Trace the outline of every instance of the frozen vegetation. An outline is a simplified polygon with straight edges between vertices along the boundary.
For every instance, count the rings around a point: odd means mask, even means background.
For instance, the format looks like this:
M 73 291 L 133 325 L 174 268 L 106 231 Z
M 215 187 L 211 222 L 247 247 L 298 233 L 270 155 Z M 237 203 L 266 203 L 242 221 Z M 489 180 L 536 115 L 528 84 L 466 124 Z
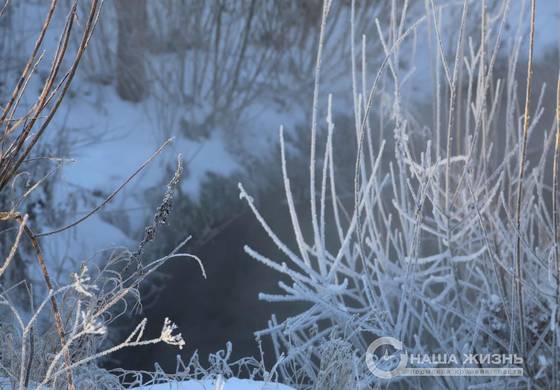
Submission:
M 0 144 L 0 388 L 35 389 L 179 389 L 248 390 L 410 388 L 559 388 L 560 264 L 559 239 L 560 91 L 558 10 L 552 1 L 397 1 L 374 3 L 355 1 L 294 2 L 254 1 L 211 2 L 140 1 L 132 9 L 130 0 L 46 2 L 23 0 L 0 5 Z M 115 352 L 159 344 L 179 351 L 195 342 L 168 317 L 161 324 L 144 317 L 125 335 L 115 333 L 116 322 L 142 310 L 143 294 L 153 288 L 156 301 L 161 267 L 170 261 L 192 261 L 198 276 L 214 283 L 204 264 L 214 259 L 199 258 L 190 251 L 199 232 L 214 235 L 217 203 L 206 198 L 211 174 L 238 181 L 239 208 L 245 204 L 276 249 L 274 257 L 240 241 L 248 256 L 278 272 L 278 283 L 258 296 L 263 302 L 291 304 L 299 311 L 287 317 L 273 316 L 265 329 L 253 329 L 261 356 L 233 359 L 231 344 L 207 357 L 177 355 L 175 371 L 161 369 L 155 358 L 153 371 L 105 367 Z M 387 379 L 375 376 L 365 362 L 369 345 L 381 335 L 400 339 L 409 354 L 514 354 L 522 358 L 523 377 L 399 376 Z M 278 184 L 282 191 L 281 207 L 290 223 L 288 236 L 263 214 L 258 191 Z M 178 210 L 198 207 L 200 219 L 189 219 L 177 234 L 166 230 L 171 221 L 187 219 Z

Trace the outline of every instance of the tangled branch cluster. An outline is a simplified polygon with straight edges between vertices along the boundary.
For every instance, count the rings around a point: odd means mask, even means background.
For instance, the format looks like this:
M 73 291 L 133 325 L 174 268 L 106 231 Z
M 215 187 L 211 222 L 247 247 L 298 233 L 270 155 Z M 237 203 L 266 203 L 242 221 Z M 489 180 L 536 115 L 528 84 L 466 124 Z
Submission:
M 286 244 L 264 219 L 241 184 L 240 194 L 284 257 L 270 260 L 247 245 L 246 252 L 258 261 L 280 272 L 291 282 L 278 282 L 283 294 L 260 294 L 260 298 L 269 302 L 301 302 L 307 309 L 286 319 L 271 318 L 268 328 L 256 334 L 271 336 L 278 357 L 285 356 L 278 370 L 284 379 L 303 388 L 315 388 L 336 373 L 347 376 L 335 380 L 350 389 L 365 388 L 382 381 L 367 370 L 364 357 L 369 344 L 377 337 L 392 336 L 402 341 L 409 353 L 514 353 L 524 358 L 524 378 L 506 378 L 509 385 L 549 388 L 558 386 L 558 317 L 559 281 L 557 183 L 560 132 L 557 117 L 547 131 L 543 132 L 544 87 L 535 101 L 531 83 L 535 1 L 529 13 L 530 38 L 525 104 L 518 104 L 518 69 L 522 26 L 508 51 L 505 74 L 496 77 L 496 65 L 504 39 L 503 30 L 513 3 L 507 0 L 491 14 L 483 1 L 481 7 L 465 0 L 461 8 L 447 4 L 437 7 L 429 0 L 422 17 L 410 18 L 407 7 L 392 6 L 394 17 L 385 29 L 377 20 L 377 31 L 386 57 L 372 78 L 367 73 L 367 57 L 352 50 L 353 129 L 334 129 L 332 96 L 328 98 L 325 131 L 318 122 L 321 82 L 322 46 L 318 49 L 311 129 L 309 194 L 310 234 L 304 235 L 306 217 L 295 207 L 287 169 L 284 130 L 280 129 L 281 164 L 286 197 L 295 243 L 293 248 Z M 418 31 L 427 32 L 433 42 L 429 52 L 433 57 L 433 123 L 424 123 L 416 116 L 405 86 L 412 73 L 398 66 L 402 56 L 413 51 Z M 425 378 L 395 377 L 390 385 L 401 388 L 462 388 L 469 385 L 490 389 L 506 385 L 503 378 Z M 356 140 L 354 188 L 349 188 L 347 178 L 337 176 L 337 146 L 332 139 L 337 130 Z M 455 10 L 461 12 L 461 23 L 447 56 L 442 36 L 441 16 Z M 347 354 L 324 354 L 324 346 L 341 340 L 350 347 Z M 469 32 L 468 22 L 478 17 L 478 43 Z M 529 161 L 527 147 L 530 139 L 539 150 L 537 157 Z M 322 35 L 327 27 L 330 2 L 324 2 Z M 324 154 L 319 155 L 318 135 L 325 135 Z M 553 173 L 546 165 L 553 160 Z M 350 193 L 354 203 L 345 202 Z

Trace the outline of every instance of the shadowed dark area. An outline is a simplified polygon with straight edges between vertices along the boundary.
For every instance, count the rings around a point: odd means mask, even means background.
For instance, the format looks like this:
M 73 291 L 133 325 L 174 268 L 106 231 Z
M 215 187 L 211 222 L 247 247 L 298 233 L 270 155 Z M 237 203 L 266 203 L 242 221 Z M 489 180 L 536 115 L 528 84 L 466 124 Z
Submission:
M 194 351 L 198 350 L 201 361 L 206 361 L 208 355 L 224 348 L 227 341 L 233 342 L 233 359 L 250 356 L 259 357 L 260 353 L 253 332 L 264 328 L 273 313 L 282 318 L 298 312 L 298 303 L 268 303 L 258 299 L 258 292 L 279 293 L 277 282 L 280 277 L 278 273 L 247 255 L 243 249 L 245 243 L 271 259 L 285 259 L 272 242 L 244 202 L 239 200 L 238 207 L 244 211 L 213 238 L 194 252 L 203 262 L 208 279 L 202 277 L 198 264 L 190 259 L 176 259 L 166 264 L 160 271 L 165 275 L 166 281 L 155 304 L 148 305 L 140 315 L 118 322 L 125 336 L 144 317 L 150 318 L 147 335 L 157 337 L 165 317 L 172 319 L 178 326 L 186 341 L 186 347 L 181 351 L 164 343 L 120 351 L 114 355 L 114 359 L 121 362 L 120 367 L 147 370 L 153 370 L 155 361 L 167 371 L 174 372 L 178 352 L 184 360 L 188 360 Z M 289 216 L 282 191 L 265 193 L 259 200 L 260 212 L 281 238 L 290 245 L 294 243 Z M 269 361 L 273 359 L 270 339 L 266 337 L 262 339 L 264 349 Z

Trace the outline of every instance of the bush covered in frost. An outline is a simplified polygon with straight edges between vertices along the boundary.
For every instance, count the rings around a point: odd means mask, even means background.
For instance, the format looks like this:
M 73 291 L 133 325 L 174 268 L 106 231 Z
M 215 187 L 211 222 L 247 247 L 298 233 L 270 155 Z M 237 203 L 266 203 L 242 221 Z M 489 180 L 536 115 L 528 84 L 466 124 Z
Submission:
M 295 206 L 288 171 L 284 129 L 280 129 L 281 166 L 287 203 L 296 244 L 289 248 L 262 217 L 251 198 L 240 184 L 240 193 L 284 257 L 269 259 L 247 246 L 246 253 L 287 277 L 290 282 L 279 282 L 281 294 L 261 293 L 261 299 L 271 302 L 304 302 L 308 309 L 287 319 L 271 318 L 268 328 L 256 334 L 272 337 L 282 378 L 300 388 L 356 389 L 385 382 L 368 371 L 364 360 L 368 346 L 376 337 L 391 336 L 401 340 L 410 354 L 479 353 L 517 354 L 523 358 L 524 377 L 394 377 L 390 385 L 405 388 L 464 388 L 467 384 L 489 389 L 505 385 L 551 388 L 557 383 L 559 271 L 558 238 L 558 157 L 560 141 L 557 119 L 543 123 L 546 112 L 554 112 L 559 102 L 543 101 L 544 85 L 539 92 L 532 84 L 532 64 L 535 6 L 521 7 L 522 15 L 511 15 L 517 4 L 507 1 L 493 8 L 466 1 L 438 6 L 427 0 L 423 16 L 409 12 L 413 5 L 406 2 L 393 2 L 390 24 L 377 23 L 377 35 L 386 55 L 375 73 L 369 74 L 364 54 L 367 41 L 362 39 L 362 53 L 352 34 L 352 88 L 354 125 L 348 130 L 333 126 L 336 96 L 327 96 L 328 85 L 321 85 L 321 59 L 329 56 L 321 42 L 318 49 L 309 148 L 309 207 L 305 213 Z M 414 72 L 399 65 L 417 49 L 430 56 L 432 85 L 431 120 L 423 119 L 407 85 Z M 356 146 L 352 180 L 340 174 L 337 150 L 341 144 L 332 141 L 335 132 L 343 132 Z M 514 37 L 505 37 L 504 27 L 514 19 L 520 22 Z M 329 1 L 324 2 L 321 40 L 329 23 Z M 445 20 L 460 20 L 444 32 L 442 27 Z M 321 105 L 326 105 L 325 127 L 320 120 Z M 525 29 L 530 30 L 530 42 L 524 42 Z M 529 145 L 539 152 L 529 155 Z M 324 146 L 316 142 L 326 138 Z

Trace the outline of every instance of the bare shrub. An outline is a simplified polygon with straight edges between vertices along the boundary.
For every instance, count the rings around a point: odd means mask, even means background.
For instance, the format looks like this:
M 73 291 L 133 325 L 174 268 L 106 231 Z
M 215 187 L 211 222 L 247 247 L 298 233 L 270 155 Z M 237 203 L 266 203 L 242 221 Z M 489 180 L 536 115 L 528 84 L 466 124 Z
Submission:
M 273 261 L 247 246 L 246 253 L 284 275 L 290 282 L 278 282 L 283 294 L 260 294 L 261 299 L 271 302 L 306 302 L 307 310 L 284 320 L 271 319 L 268 329 L 257 332 L 258 336 L 271 335 L 277 356 L 285 356 L 278 368 L 284 380 L 301 388 L 310 388 L 319 383 L 331 390 L 342 384 L 333 378 L 323 352 L 333 336 L 349 343 L 357 358 L 353 363 L 354 389 L 387 383 L 371 374 L 363 363 L 369 343 L 379 336 L 391 336 L 403 341 L 409 354 L 480 353 L 516 354 L 523 358 L 524 377 L 504 378 L 394 377 L 389 384 L 398 388 L 457 387 L 495 388 L 506 385 L 551 388 L 557 385 L 557 302 L 558 270 L 555 257 L 558 237 L 556 211 L 549 203 L 559 195 L 549 186 L 551 172 L 546 167 L 555 148 L 555 125 L 545 132 L 540 120 L 547 103 L 531 88 L 530 75 L 524 87 L 524 100 L 518 96 L 518 73 L 523 27 L 534 28 L 534 3 L 506 48 L 506 72 L 503 79 L 492 77 L 502 51 L 504 26 L 511 10 L 511 1 L 492 9 L 465 1 L 460 4 L 425 2 L 425 13 L 409 19 L 406 9 L 391 8 L 395 15 L 386 26 L 378 19 L 376 31 L 386 56 L 372 77 L 356 64 L 368 58 L 352 49 L 353 135 L 356 148 L 353 185 L 339 185 L 349 178 L 340 176 L 333 133 L 348 130 L 333 128 L 333 97 L 329 96 L 326 117 L 326 130 L 320 130 L 319 104 L 323 87 L 321 77 L 324 42 L 331 2 L 324 3 L 316 66 L 310 130 L 309 209 L 305 217 L 295 210 L 283 130 L 280 130 L 281 165 L 287 204 L 297 245 L 289 248 L 262 217 L 250 196 L 240 184 L 240 194 L 284 257 Z M 413 51 L 418 31 L 427 32 L 432 70 L 432 121 L 421 122 L 405 84 L 412 74 L 398 66 L 400 58 Z M 460 22 L 455 26 L 451 48 L 443 36 L 442 21 L 447 13 L 460 11 Z M 528 161 L 526 151 L 528 141 L 540 148 L 534 160 Z M 318 154 L 317 139 L 326 132 L 325 153 Z M 337 359 L 338 373 L 347 372 L 346 358 Z M 347 192 L 353 192 L 353 204 L 342 201 Z M 556 183 L 558 149 L 556 145 L 554 179 Z M 304 227 L 310 215 L 308 236 Z
M 2 205 L 11 208 L 0 212 L 0 222 L 4 228 L 2 242 L 10 244 L 2 247 L 3 261 L 0 266 L 0 339 L 2 343 L 0 354 L 0 372 L 1 384 L 20 389 L 33 388 L 113 388 L 120 387 L 118 379 L 97 366 L 98 360 L 119 349 L 162 342 L 182 349 L 185 342 L 173 323 L 167 318 L 162 325 L 160 336 L 149 339 L 144 337 L 147 320 L 141 321 L 130 335 L 115 345 L 105 345 L 108 325 L 132 305 L 139 304 L 139 285 L 168 260 L 179 257 L 194 258 L 203 267 L 198 258 L 181 252 L 188 239 L 183 240 L 170 254 L 158 259 L 141 261 L 144 246 L 153 241 L 159 225 L 166 223 L 172 206 L 173 193 L 180 180 L 182 169 L 180 158 L 175 174 L 167 187 L 163 200 L 145 237 L 134 252 L 127 249 L 120 250 L 110 254 L 102 267 L 84 263 L 78 271 L 68 274 L 59 285 L 52 277 L 52 260 L 45 257 L 41 244 L 45 238 L 72 228 L 100 210 L 115 197 L 122 188 L 162 151 L 169 141 L 165 143 L 119 187 L 102 202 L 83 217 L 63 227 L 46 232 L 34 232 L 43 228 L 25 212 L 30 193 L 44 186 L 47 175 L 41 176 L 42 171 L 26 172 L 24 163 L 29 161 L 40 140 L 65 97 L 94 30 L 102 2 L 92 0 L 84 21 L 77 27 L 77 0 L 71 3 L 62 29 L 58 31 L 53 17 L 60 9 L 57 0 L 52 0 L 32 51 L 19 76 L 11 86 L 12 90 L 2 107 L 0 117 L 0 141 L 3 145 L 0 155 L 0 190 Z M 40 62 L 46 59 L 52 61 L 44 76 L 38 94 L 34 95 L 35 88 L 28 88 Z M 3 277 L 18 259 L 33 259 L 24 264 L 28 269 L 21 279 Z M 44 54 L 45 35 L 59 32 L 59 42 L 53 53 Z M 24 193 L 13 191 L 16 179 L 25 172 L 32 182 Z M 36 286 L 26 272 L 41 274 L 43 286 Z M 80 38 L 74 53 L 69 43 L 77 30 Z M 23 301 L 16 300 L 21 295 L 28 297 Z M 2 12 L 10 6 L 7 2 Z

